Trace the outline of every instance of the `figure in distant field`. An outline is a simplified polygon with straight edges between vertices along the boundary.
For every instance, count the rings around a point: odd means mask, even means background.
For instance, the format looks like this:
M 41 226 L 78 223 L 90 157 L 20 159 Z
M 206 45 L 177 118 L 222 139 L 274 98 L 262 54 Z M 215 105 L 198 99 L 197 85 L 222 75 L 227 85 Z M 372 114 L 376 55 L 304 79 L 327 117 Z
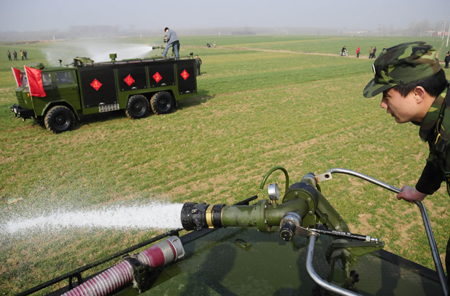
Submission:
M 196 66 L 197 70 L 197 76 L 201 75 L 200 71 L 200 67 L 202 63 L 202 61 L 198 56 L 197 54 L 195 57 Z
M 373 54 L 374 50 L 372 45 L 369 51 L 369 59 L 372 59 L 373 58 Z
M 14 59 L 15 60 L 17 60 L 17 53 L 15 49 L 13 53 Z
M 445 68 L 449 68 L 450 58 L 450 53 L 447 53 L 447 54 L 444 60 L 445 64 Z
M 344 46 L 341 51 L 341 56 L 347 56 L 348 55 L 347 51 L 346 46 Z
M 11 53 L 8 49 L 7 51 L 7 55 L 10 62 L 12 60 L 11 55 Z
M 360 47 L 358 46 L 356 50 L 357 59 L 358 57 L 359 59 L 360 51 Z
M 23 54 L 26 61 L 27 59 L 27 50 L 23 50 Z
M 179 57 L 179 51 L 180 45 L 179 40 L 176 33 L 172 30 L 170 30 L 167 26 L 164 30 L 167 34 L 167 45 L 163 53 L 163 57 L 166 57 L 166 55 L 170 47 L 171 47 L 174 49 L 176 58 L 178 59 Z
M 24 60 L 24 57 L 23 50 L 20 50 L 20 55 L 22 60 Z
M 375 46 L 374 45 L 372 58 L 375 59 L 376 57 L 376 50 L 377 50 Z

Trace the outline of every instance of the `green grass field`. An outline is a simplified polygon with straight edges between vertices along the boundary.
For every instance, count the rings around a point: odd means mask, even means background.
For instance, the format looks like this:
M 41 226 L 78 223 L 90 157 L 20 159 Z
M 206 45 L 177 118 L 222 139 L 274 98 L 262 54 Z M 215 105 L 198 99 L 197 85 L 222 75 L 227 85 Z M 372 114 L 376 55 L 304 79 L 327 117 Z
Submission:
M 291 182 L 296 182 L 309 172 L 320 174 L 331 168 L 345 168 L 358 171 L 398 187 L 415 184 L 425 163 L 428 148 L 418 137 L 418 128 L 410 124 L 399 125 L 379 106 L 381 98 L 364 99 L 361 91 L 373 76 L 371 68 L 373 61 L 367 58 L 370 46 L 377 46 L 379 53 L 383 47 L 419 39 L 432 43 L 438 50 L 441 61 L 448 49 L 440 38 L 402 38 L 267 36 L 203 36 L 181 38 L 181 55 L 198 54 L 203 60 L 202 75 L 198 77 L 199 95 L 180 101 L 178 110 L 170 114 L 137 120 L 129 120 L 122 111 L 87 119 L 77 124 L 75 130 L 55 135 L 29 120 L 24 122 L 14 117 L 9 108 L 15 102 L 15 83 L 10 67 L 23 69 L 23 65 L 33 62 L 53 63 L 57 60 L 45 61 L 48 52 L 60 47 L 62 42 L 25 44 L 0 44 L 0 222 L 4 224 L 15 216 L 33 217 L 52 209 L 95 209 L 105 205 L 161 200 L 182 203 L 189 201 L 230 204 L 256 194 L 263 176 L 274 166 L 283 166 L 289 171 Z M 29 233 L 16 237 L 0 236 L 0 295 L 12 295 L 148 238 L 162 231 L 112 230 L 85 231 L 68 229 L 65 233 Z M 392 193 L 350 176 L 336 175 L 333 180 L 321 184 L 322 191 L 349 225 L 352 232 L 374 236 L 386 242 L 387 250 L 434 269 L 418 207 L 397 200 Z M 444 254 L 450 226 L 448 217 L 449 203 L 447 191 L 443 188 L 425 201 L 440 253 Z M 29 61 L 7 61 L 6 50 L 28 50 Z M 124 44 L 158 44 L 160 38 L 107 40 Z M 284 190 L 284 174 L 271 175 L 269 182 L 278 182 Z M 339 51 L 346 44 L 350 57 L 339 57 Z M 63 51 L 60 55 L 84 56 L 85 52 L 75 53 Z M 355 59 L 356 45 L 362 48 L 361 58 Z M 205 48 L 207 41 L 217 43 L 217 48 Z M 8 198 L 24 198 L 19 202 L 8 204 Z

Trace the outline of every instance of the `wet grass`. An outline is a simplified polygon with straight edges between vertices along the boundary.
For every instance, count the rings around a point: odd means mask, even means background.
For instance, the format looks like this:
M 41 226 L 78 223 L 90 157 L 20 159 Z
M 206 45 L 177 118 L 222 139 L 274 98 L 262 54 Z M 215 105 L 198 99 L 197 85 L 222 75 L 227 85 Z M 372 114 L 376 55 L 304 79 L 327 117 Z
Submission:
M 147 201 L 163 198 L 175 202 L 200 201 L 231 204 L 256 194 L 263 176 L 272 167 L 280 165 L 287 169 L 293 183 L 309 172 L 320 174 L 333 167 L 341 167 L 358 171 L 399 187 L 405 184 L 414 185 L 421 172 L 427 153 L 427 145 L 419 140 L 417 127 L 410 125 L 398 125 L 379 106 L 379 99 L 362 99 L 362 90 L 371 77 L 371 61 L 366 58 L 339 57 L 337 53 L 344 43 L 349 47 L 361 43 L 361 47 L 374 44 L 378 47 L 399 42 L 399 38 L 338 38 L 285 36 L 203 37 L 183 38 L 181 54 L 198 53 L 203 60 L 202 75 L 198 77 L 199 95 L 181 101 L 177 111 L 163 116 L 152 115 L 142 120 L 130 120 L 121 112 L 89 118 L 76 125 L 76 129 L 56 136 L 28 119 L 24 122 L 14 118 L 8 107 L 15 102 L 13 75 L 9 67 L 24 68 L 22 61 L 5 62 L 6 54 L 0 57 L 0 214 L 2 222 L 15 215 L 33 216 L 45 209 L 89 209 L 118 202 Z M 19 237 L 1 236 L 0 241 L 0 295 L 12 295 L 150 237 L 159 231 L 77 231 L 69 229 L 65 232 L 41 234 L 29 233 Z M 397 201 L 392 193 L 351 177 L 336 175 L 333 180 L 322 184 L 323 193 L 348 223 L 353 232 L 375 236 L 386 242 L 386 249 L 434 269 L 418 209 L 406 203 Z M 443 189 L 425 201 L 440 251 L 444 254 L 448 233 L 448 197 Z M 52 44 L 34 44 L 27 47 L 31 63 L 45 58 L 45 50 Z M 283 184 L 284 176 L 276 174 L 268 180 Z M 218 47 L 210 50 L 204 47 L 207 41 L 217 41 Z M 19 203 L 7 204 L 7 198 L 24 198 Z M 0 52 L 6 52 L 12 45 L 0 44 Z M 149 44 L 153 39 L 128 41 Z M 440 47 L 441 39 L 430 39 L 433 44 Z M 324 55 L 301 54 L 313 51 Z M 277 52 L 280 48 L 289 52 Z

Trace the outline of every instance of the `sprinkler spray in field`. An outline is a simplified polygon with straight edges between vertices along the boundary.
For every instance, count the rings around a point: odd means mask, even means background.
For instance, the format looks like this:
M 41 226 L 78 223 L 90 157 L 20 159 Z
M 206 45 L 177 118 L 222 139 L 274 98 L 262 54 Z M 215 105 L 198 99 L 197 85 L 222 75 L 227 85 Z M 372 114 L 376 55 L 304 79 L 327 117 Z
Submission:
M 47 214 L 42 214 L 33 218 L 13 217 L 11 220 L 4 222 L 0 229 L 0 233 L 4 235 L 31 231 L 36 230 L 47 230 L 52 231 L 66 230 L 69 228 L 82 228 L 87 229 L 98 228 L 121 229 L 167 229 L 182 228 L 180 217 L 180 212 L 183 205 L 181 204 L 154 203 L 145 205 L 122 206 L 124 205 L 107 207 L 97 210 L 77 210 L 73 211 L 63 210 L 54 210 Z
M 109 54 L 114 53 L 122 60 L 126 59 L 143 58 L 150 55 L 153 55 L 152 51 L 161 47 L 141 44 L 118 43 L 107 41 L 69 41 L 65 42 L 51 43 L 43 50 L 47 60 L 51 65 L 57 66 L 59 60 L 63 60 L 63 64 L 73 60 L 74 57 L 88 57 L 97 62 L 108 61 Z

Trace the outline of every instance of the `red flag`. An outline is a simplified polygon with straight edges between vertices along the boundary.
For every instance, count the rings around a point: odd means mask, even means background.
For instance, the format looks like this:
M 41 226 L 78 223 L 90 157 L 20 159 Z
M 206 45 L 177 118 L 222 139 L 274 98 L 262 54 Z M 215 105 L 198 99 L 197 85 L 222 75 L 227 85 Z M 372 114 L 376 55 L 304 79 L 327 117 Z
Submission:
M 18 87 L 21 87 L 22 85 L 22 81 L 23 75 L 20 70 L 15 68 L 11 67 L 12 70 Z
M 25 70 L 28 80 L 29 88 L 31 96 L 41 97 L 45 97 L 47 95 L 46 94 L 43 88 L 43 84 L 41 74 L 41 70 L 36 69 L 27 67 L 28 66 L 24 66 Z

